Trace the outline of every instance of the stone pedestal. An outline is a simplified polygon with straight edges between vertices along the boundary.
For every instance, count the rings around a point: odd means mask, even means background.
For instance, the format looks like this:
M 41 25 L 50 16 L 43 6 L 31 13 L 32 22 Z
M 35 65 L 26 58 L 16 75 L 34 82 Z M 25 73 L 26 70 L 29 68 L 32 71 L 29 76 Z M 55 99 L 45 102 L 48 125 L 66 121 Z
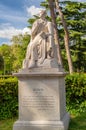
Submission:
M 35 70 L 37 71 L 22 70 L 20 73 L 14 74 L 18 77 L 19 83 L 19 120 L 14 123 L 13 130 L 66 130 L 68 129 L 69 119 L 69 115 L 66 111 L 66 107 L 65 90 L 65 83 L 64 78 L 66 74 L 63 72 L 58 72 L 57 69 L 52 69 L 54 70 L 45 71 L 47 70 L 42 71 L 42 74 L 40 69 L 40 71 Z

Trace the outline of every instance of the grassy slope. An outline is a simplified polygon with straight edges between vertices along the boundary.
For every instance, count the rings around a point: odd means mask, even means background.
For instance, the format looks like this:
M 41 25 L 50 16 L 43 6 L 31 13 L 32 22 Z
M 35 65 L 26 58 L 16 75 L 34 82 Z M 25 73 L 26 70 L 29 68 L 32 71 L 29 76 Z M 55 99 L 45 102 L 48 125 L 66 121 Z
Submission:
M 76 117 L 72 116 L 71 119 L 69 127 L 69 130 L 86 130 L 86 113 L 85 113 L 81 114 L 81 115 Z M 16 118 L 12 118 L 14 119 L 11 119 L 0 121 L 0 130 L 12 130 L 14 121 L 16 120 Z

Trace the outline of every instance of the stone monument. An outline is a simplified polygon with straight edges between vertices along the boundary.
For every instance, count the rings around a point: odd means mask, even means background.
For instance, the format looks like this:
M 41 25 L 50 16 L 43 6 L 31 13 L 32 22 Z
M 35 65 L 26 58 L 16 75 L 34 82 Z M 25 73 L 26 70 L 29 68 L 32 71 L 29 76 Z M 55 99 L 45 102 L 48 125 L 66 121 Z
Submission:
M 27 48 L 26 56 L 23 62 L 23 68 L 17 73 L 13 74 L 18 77 L 19 89 L 19 120 L 14 123 L 13 130 L 66 130 L 68 129 L 69 121 L 69 115 L 66 111 L 65 87 L 65 83 L 64 78 L 66 74 L 61 68 L 58 64 L 57 53 L 57 49 L 54 42 L 54 28 L 52 22 L 48 22 L 45 17 L 46 16 L 46 12 L 47 11 L 43 10 L 39 13 L 40 19 L 36 20 L 33 25 L 31 35 L 31 40 Z

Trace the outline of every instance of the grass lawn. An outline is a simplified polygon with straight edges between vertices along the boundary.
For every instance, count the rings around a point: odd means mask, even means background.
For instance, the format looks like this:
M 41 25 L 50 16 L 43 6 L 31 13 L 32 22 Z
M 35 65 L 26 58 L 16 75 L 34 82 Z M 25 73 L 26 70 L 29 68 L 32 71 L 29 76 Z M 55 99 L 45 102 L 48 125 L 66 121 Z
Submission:
M 15 118 L 11 119 L 1 120 L 0 123 L 0 130 L 12 130 L 14 121 L 17 119 Z
M 72 115 L 69 127 L 69 130 L 86 130 L 86 111 L 84 114 L 83 112 L 80 116 L 74 117 Z
M 71 117 L 69 128 L 69 130 L 86 130 L 86 113 L 85 113 L 81 114 L 81 115 L 76 117 L 72 116 Z M 15 118 L 11 119 L 9 119 L 0 121 L 0 130 L 12 130 L 14 121 L 17 119 Z

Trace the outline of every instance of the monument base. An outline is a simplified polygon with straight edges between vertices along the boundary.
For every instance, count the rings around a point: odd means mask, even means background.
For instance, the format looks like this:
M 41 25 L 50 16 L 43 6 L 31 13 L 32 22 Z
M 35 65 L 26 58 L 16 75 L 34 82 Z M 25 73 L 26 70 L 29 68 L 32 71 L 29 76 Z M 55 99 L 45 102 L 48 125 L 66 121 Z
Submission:
M 67 112 L 61 121 L 19 121 L 19 120 L 15 122 L 14 127 L 13 125 L 13 130 L 67 130 L 68 129 L 70 117 L 68 113 Z
M 19 117 L 18 121 L 14 123 L 13 130 L 66 130 L 68 129 L 69 119 L 69 115 L 66 111 L 66 107 L 65 90 L 65 82 L 64 78 L 66 74 L 67 73 L 62 72 L 58 72 L 58 69 L 54 68 L 56 69 L 49 69 L 47 72 L 47 69 L 43 69 L 39 71 L 34 69 L 33 71 L 29 70 L 23 70 L 16 74 L 13 74 L 18 77 L 18 82 L 19 86 L 18 91 L 19 89 Z

